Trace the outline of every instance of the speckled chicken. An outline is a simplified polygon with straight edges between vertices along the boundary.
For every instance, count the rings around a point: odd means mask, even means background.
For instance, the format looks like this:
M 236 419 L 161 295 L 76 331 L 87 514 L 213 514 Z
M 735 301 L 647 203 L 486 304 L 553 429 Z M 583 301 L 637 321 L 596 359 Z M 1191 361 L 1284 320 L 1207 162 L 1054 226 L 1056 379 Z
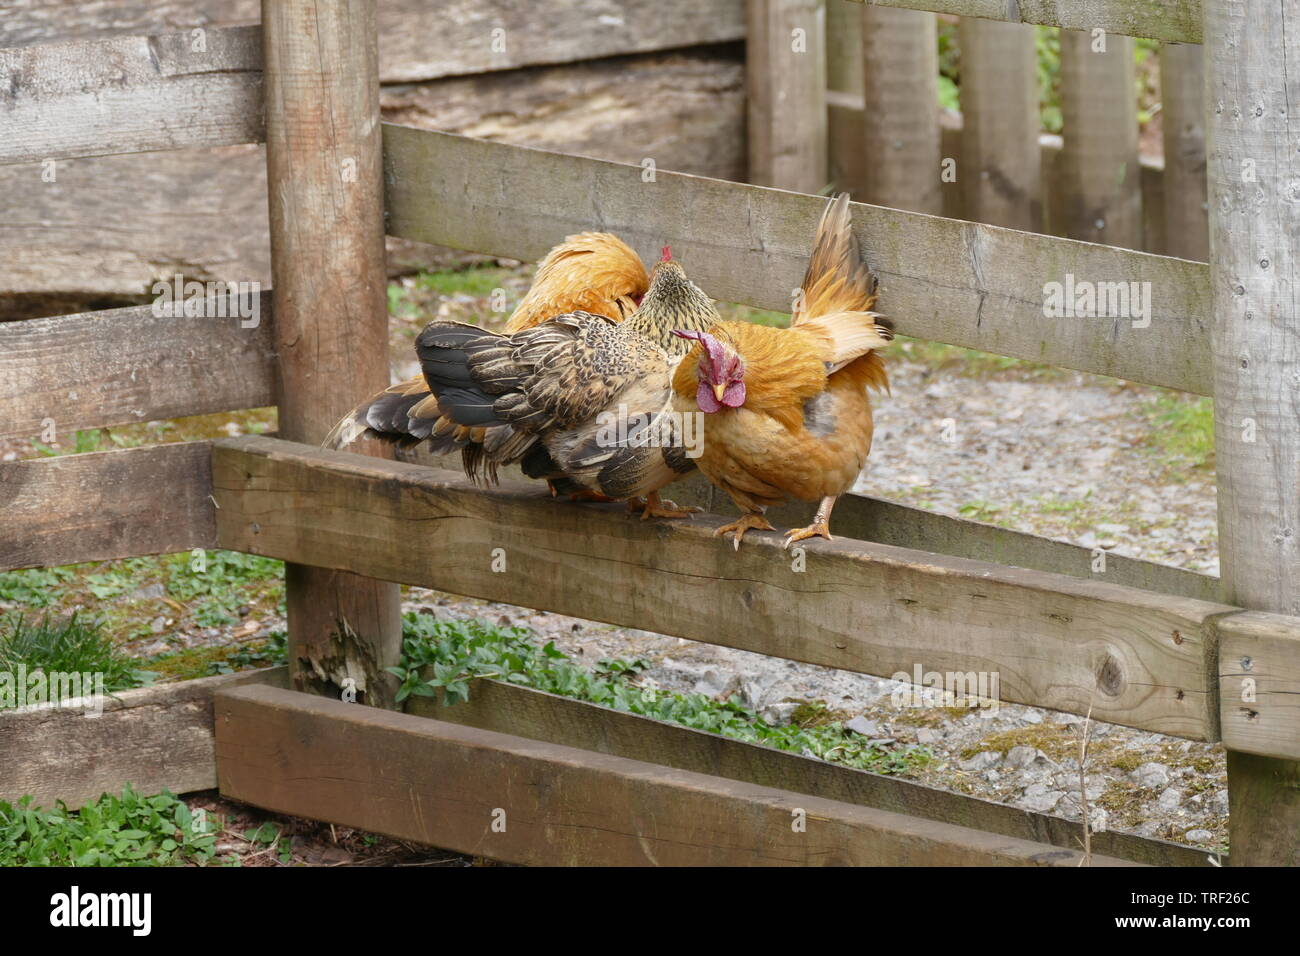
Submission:
M 675 408 L 681 413 L 704 412 L 702 453 L 697 460 L 698 468 L 743 511 L 739 520 L 718 529 L 718 534 L 732 534 L 736 549 L 747 529 L 774 530 L 763 512 L 788 497 L 821 502 L 812 525 L 788 532 L 786 544 L 816 535 L 830 539 L 829 518 L 836 498 L 852 487 L 870 452 L 874 425 L 867 389 L 888 390 L 887 376 L 876 350 L 892 339 L 892 326 L 874 312 L 876 281 L 861 259 L 851 225 L 847 194 L 830 202 L 821 219 L 802 287 L 802 301 L 788 330 L 737 322 L 718 323 L 712 330 L 684 329 L 677 334 L 696 343 L 674 373 Z

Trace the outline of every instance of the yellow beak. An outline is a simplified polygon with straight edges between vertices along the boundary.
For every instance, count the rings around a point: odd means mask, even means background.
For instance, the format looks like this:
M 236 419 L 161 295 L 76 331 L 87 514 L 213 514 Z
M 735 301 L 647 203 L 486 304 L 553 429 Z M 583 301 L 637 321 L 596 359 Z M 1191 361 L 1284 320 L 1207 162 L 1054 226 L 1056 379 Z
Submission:
M 712 386 L 715 395 L 719 403 L 721 403 L 727 387 L 726 384 L 716 384 Z

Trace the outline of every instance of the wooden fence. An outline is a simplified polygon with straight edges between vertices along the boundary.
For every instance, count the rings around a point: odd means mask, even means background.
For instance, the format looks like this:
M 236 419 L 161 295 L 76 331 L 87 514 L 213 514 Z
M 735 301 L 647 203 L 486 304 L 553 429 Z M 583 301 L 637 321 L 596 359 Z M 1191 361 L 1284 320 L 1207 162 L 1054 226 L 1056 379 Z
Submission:
M 1300 58 L 1276 30 L 1240 35 L 1272 14 L 1263 0 L 1208 0 L 1204 13 L 1208 82 L 1227 109 L 1207 113 L 1213 226 L 1210 265 L 875 205 L 853 205 L 855 228 L 883 284 L 882 307 L 905 334 L 1216 396 L 1223 579 L 1113 557 L 1099 576 L 1086 549 L 852 495 L 836 511 L 853 537 L 812 545 L 801 575 L 764 539 L 737 553 L 710 535 L 715 518 L 674 526 L 636 522 L 606 506 L 555 503 L 531 485 L 478 491 L 445 470 L 316 449 L 327 424 L 385 380 L 382 234 L 529 259 L 575 228 L 608 228 L 645 250 L 669 237 L 702 286 L 720 299 L 784 309 L 823 199 L 662 171 L 648 184 L 640 167 L 378 123 L 375 2 L 266 1 L 263 26 L 210 30 L 204 56 L 191 60 L 178 36 L 120 38 L 0 51 L 10 122 L 6 161 L 268 140 L 274 287 L 255 329 L 235 318 L 159 319 L 149 307 L 0 325 L 0 422 L 6 434 L 28 435 L 48 416 L 63 430 L 278 402 L 282 436 L 169 445 L 0 465 L 0 570 L 220 546 L 288 561 L 291 685 L 224 688 L 213 697 L 217 778 L 225 794 L 254 804 L 508 860 L 542 863 L 978 863 L 1078 865 L 1077 834 L 1061 821 L 738 745 L 540 695 L 493 689 L 473 709 L 396 714 L 303 693 L 355 679 L 368 703 L 386 702 L 385 668 L 398 657 L 395 583 L 417 584 L 886 677 L 919 661 L 938 670 L 999 672 L 1005 699 L 1228 746 L 1234 864 L 1296 863 L 1299 858 L 1300 552 L 1295 546 L 1300 427 L 1282 396 L 1300 328 L 1289 292 L 1300 279 L 1300 250 L 1281 218 L 1300 169 L 1280 148 L 1286 76 L 1300 76 Z M 1059 24 L 1055 4 L 1019 4 L 1024 22 L 1113 29 L 1174 41 L 1202 39 L 1200 9 L 1092 0 Z M 1151 284 L 1151 323 L 1044 318 L 1044 286 L 1066 274 Z M 1159 841 L 1103 834 L 1092 862 L 1193 863 L 1204 857 Z M 43 744 L 0 723 L 1 766 L 26 760 Z M 1007 6 L 976 0 L 925 0 L 942 11 L 1003 20 Z M 754 0 L 774 46 L 787 43 L 781 0 Z M 768 92 L 763 121 L 780 127 L 782 97 Z M 510 553 L 510 574 L 491 573 L 490 550 Z M 490 829 L 494 807 L 511 813 L 508 835 Z M 1243 158 L 1259 167 L 1247 192 L 1238 183 Z M 808 833 L 791 833 L 790 811 L 807 810 Z M 1262 438 L 1241 439 L 1247 417 Z M 1016 153 L 1027 167 L 1036 140 Z M 977 156 L 996 146 L 981 132 Z

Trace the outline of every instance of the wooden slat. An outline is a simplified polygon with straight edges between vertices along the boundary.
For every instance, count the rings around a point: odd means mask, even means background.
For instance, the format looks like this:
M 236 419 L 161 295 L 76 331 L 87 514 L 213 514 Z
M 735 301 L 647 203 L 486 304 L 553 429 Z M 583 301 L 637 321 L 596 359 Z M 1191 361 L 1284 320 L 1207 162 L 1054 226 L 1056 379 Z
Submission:
M 1081 713 L 1091 708 L 1096 718 L 1195 739 L 1218 739 L 1211 620 L 1233 608 L 1112 585 L 846 539 L 808 547 L 806 572 L 800 573 L 775 535 L 751 535 L 738 552 L 711 534 L 721 518 L 655 524 L 630 520 L 622 506 L 588 507 L 554 502 L 543 489 L 510 485 L 486 493 L 417 465 L 381 461 L 263 438 L 223 439 L 213 450 L 219 540 L 222 547 L 416 584 L 838 668 L 887 676 L 903 671 L 999 672 L 1001 699 Z M 503 548 L 508 573 L 493 572 L 492 555 Z
M 1064 144 L 1060 159 L 1062 232 L 1071 238 L 1138 249 L 1143 244 L 1136 91 L 1135 87 L 1134 40 L 1121 36 L 1094 37 L 1089 31 L 1062 31 L 1060 73 Z
M 61 799 L 73 810 L 105 793 L 117 794 L 129 783 L 138 792 L 151 795 L 165 789 L 180 793 L 211 789 L 217 785 L 212 699 L 216 691 L 249 683 L 286 684 L 287 668 L 279 668 L 217 676 L 120 692 L 104 698 L 101 716 L 89 718 L 84 707 L 0 712 L 0 753 L 4 753 L 4 771 L 0 776 L 0 799 L 12 803 L 30 794 L 38 806 L 51 807 Z
M 1035 37 L 1033 27 L 964 17 L 959 24 L 959 41 L 962 60 L 961 100 L 963 124 L 958 179 L 964 192 L 965 216 L 975 221 L 1035 232 L 1043 231 L 1041 151 L 1037 141 L 1040 127 Z
M 510 862 L 535 865 L 1080 865 L 1079 852 L 845 803 L 409 715 L 383 711 L 269 687 L 243 687 L 219 694 L 215 702 L 218 773 L 222 795 L 258 806 Z M 1094 856 L 1091 865 L 1126 865 L 1110 857 Z
M 0 463 L 0 570 L 67 565 L 73 563 L 215 547 L 209 446 L 205 441 Z
M 893 501 L 848 492 L 835 505 L 835 526 L 837 534 L 865 541 L 1094 580 L 1210 602 L 1218 602 L 1220 583 L 1217 577 L 1161 563 L 1107 552 L 1103 571 L 1094 570 L 1095 550 L 1063 541 L 954 516 L 945 515 Z M 699 474 L 672 486 L 672 500 L 720 514 L 737 514 L 734 503 Z M 812 503 L 794 502 L 769 510 L 773 522 L 781 526 L 802 527 L 809 524 L 816 506 Z M 433 456 L 416 450 L 403 452 L 402 459 L 448 472 L 451 480 L 457 480 L 463 473 L 459 455 Z M 501 470 L 502 476 L 512 480 L 526 480 L 516 465 Z
M 258 294 L 257 326 L 244 328 L 236 297 L 203 300 L 204 316 L 157 316 L 153 305 L 51 318 L 0 323 L 0 438 L 34 438 L 41 434 L 48 419 L 62 438 L 70 439 L 75 430 L 274 405 L 275 401 L 270 292 Z M 216 317 L 218 305 L 229 317 Z
M 869 0 L 864 1 L 871 5 L 932 11 L 936 13 L 1075 29 L 1101 28 L 1110 33 L 1186 43 L 1200 43 L 1202 35 L 1201 0 L 1024 0 Z
M 867 6 L 861 10 L 862 63 L 864 108 L 861 137 L 855 148 L 863 155 L 862 180 L 854 197 L 860 201 L 930 214 L 942 213 L 939 114 L 936 85 L 938 73 L 936 19 L 930 13 Z
M 883 282 L 880 308 L 904 334 L 1205 395 L 1212 387 L 1208 341 L 1208 272 L 1203 264 L 872 206 L 854 205 L 855 223 L 866 257 Z M 390 235 L 533 261 L 565 235 L 594 227 L 619 232 L 649 258 L 667 241 L 692 277 L 715 298 L 778 310 L 788 309 L 790 291 L 800 283 L 823 198 L 659 171 L 655 183 L 642 183 L 641 168 L 401 127 L 385 125 L 385 159 Z M 1132 320 L 1044 317 L 1045 283 L 1066 281 L 1066 273 L 1094 282 L 1149 281 L 1152 301 L 1150 326 L 1134 329 Z
M 825 10 L 822 0 L 748 0 L 746 53 L 748 180 L 753 183 L 804 192 L 820 192 L 827 183 L 826 50 Z
M 195 40 L 187 33 L 71 41 L 0 51 L 0 84 L 8 93 L 0 102 L 0 120 L 7 133 L 0 143 L 0 164 L 189 147 L 233 145 L 260 141 L 263 137 L 260 29 L 253 26 L 205 30 L 202 50 L 194 50 Z
M 1164 254 L 1202 261 L 1208 260 L 1208 206 L 1206 192 L 1205 113 L 1203 47 L 1184 45 L 1162 45 L 1160 52 L 1161 113 L 1166 187 L 1163 198 L 1166 243 L 1161 250 Z
M 1077 850 L 1082 836 L 1079 823 L 923 785 L 903 778 L 870 773 L 738 740 L 485 678 L 472 683 L 469 700 L 449 707 L 425 696 L 408 698 L 407 713 L 667 766 L 830 799 Z M 1203 850 L 1117 832 L 1093 833 L 1092 846 L 1095 853 L 1151 865 L 1172 866 L 1208 866 Z
M 1228 749 L 1293 760 L 1300 760 L 1300 618 L 1262 612 L 1245 612 L 1222 619 L 1219 625 L 1220 642 L 1221 718 L 1224 744 Z
M 380 9 L 380 79 L 386 83 L 411 82 L 444 77 L 738 40 L 744 37 L 744 0 L 665 0 L 649 5 L 631 0 L 492 0 L 384 0 Z M 162 33 L 192 27 L 217 28 L 260 20 L 260 0 L 98 0 L 94 3 L 33 3 L 28 0 L 0 0 L 0 48 L 75 39 L 92 39 L 120 33 Z M 493 29 L 503 29 L 504 50 L 493 49 Z

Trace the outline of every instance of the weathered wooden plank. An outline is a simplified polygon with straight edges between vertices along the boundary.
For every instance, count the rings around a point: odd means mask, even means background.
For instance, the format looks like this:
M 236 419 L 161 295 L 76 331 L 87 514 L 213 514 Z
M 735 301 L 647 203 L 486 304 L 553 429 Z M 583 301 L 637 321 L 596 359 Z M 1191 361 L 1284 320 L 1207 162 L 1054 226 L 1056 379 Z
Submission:
M 1208 273 L 1204 264 L 870 206 L 854 205 L 855 226 L 867 259 L 882 281 L 881 308 L 905 334 L 1201 394 L 1212 390 L 1208 335 Z M 530 260 L 538 258 L 565 234 L 596 227 L 622 234 L 647 257 L 668 241 L 692 277 L 715 298 L 779 310 L 788 308 L 790 292 L 801 281 L 815 225 L 825 203 L 821 198 L 659 171 L 653 183 L 642 182 L 642 168 L 385 125 L 388 232 L 401 237 Z M 1048 284 L 1079 280 L 1097 283 L 1150 282 L 1150 320 L 1045 316 Z
M 1067 542 L 918 508 L 893 501 L 848 492 L 835 504 L 836 532 L 848 538 L 1094 580 L 1210 602 L 1219 601 L 1219 581 L 1217 577 L 1161 563 L 1106 552 L 1104 562 L 1099 563 L 1097 551 Z M 673 486 L 672 500 L 726 515 L 738 513 L 728 496 L 697 475 Z M 815 504 L 793 502 L 770 510 L 772 520 L 780 526 L 803 527 L 810 523 Z M 405 450 L 400 458 L 447 472 L 454 481 L 463 474 L 459 456 L 433 456 L 418 450 Z M 511 480 L 527 481 L 516 465 L 501 470 L 502 476 Z
M 1040 127 L 1035 37 L 1033 27 L 964 17 L 959 24 L 959 39 L 962 61 L 962 130 L 961 159 L 957 166 L 958 182 L 963 185 L 965 217 L 981 222 L 1034 232 L 1043 231 L 1041 151 L 1037 141 Z
M 1160 71 L 1165 181 L 1163 200 L 1166 241 L 1161 253 L 1202 261 L 1208 260 L 1208 205 L 1206 193 L 1205 115 L 1203 47 L 1189 45 L 1162 45 L 1160 52 Z
M 487 493 L 419 466 L 321 450 L 264 438 L 222 440 L 213 452 L 220 546 L 547 610 L 828 666 L 885 676 L 914 671 L 999 673 L 1001 699 L 1081 713 L 1090 710 L 1099 719 L 1197 739 L 1217 739 L 1216 663 L 1213 658 L 1212 619 L 1233 608 L 1113 585 L 841 538 L 806 549 L 806 565 L 781 548 L 777 535 L 753 535 L 738 552 L 711 534 L 721 518 L 654 524 L 631 520 L 622 506 L 588 507 L 554 502 L 544 489 L 508 485 Z M 507 562 L 505 574 L 494 570 L 494 551 Z
M 1138 249 L 1142 247 L 1142 220 L 1133 39 L 1072 30 L 1060 34 L 1061 56 L 1060 73 L 1064 142 L 1058 169 L 1064 194 L 1062 201 L 1062 230 L 1071 238 Z
M 218 773 L 222 794 L 254 805 L 510 862 L 537 865 L 1080 865 L 1079 852 L 840 802 L 409 715 L 389 712 L 269 687 L 243 687 L 220 694 L 215 701 Z M 1114 858 L 1093 856 L 1092 865 L 1126 865 Z
M 627 0 L 495 0 L 491 5 L 475 0 L 384 0 L 379 13 L 381 82 L 406 82 L 674 48 L 686 45 L 730 42 L 744 38 L 744 0 L 662 0 L 652 6 Z M 75 39 L 90 39 L 125 33 L 168 33 L 197 27 L 216 28 L 260 20 L 259 0 L 100 0 L 91 4 L 22 0 L 0 0 L 0 48 Z
M 0 464 L 0 570 L 67 565 L 73 563 L 215 547 L 209 446 L 206 442 L 191 442 Z
M 0 117 L 7 134 L 0 142 L 0 164 L 54 160 L 82 156 L 258 142 L 263 138 L 260 30 L 252 26 L 205 30 L 200 39 L 184 33 L 69 41 L 0 51 L 0 86 L 8 92 L 0 101 Z
M 1201 0 L 1073 0 L 1063 3 L 1058 0 L 1019 0 L 1009 3 L 1004 0 L 864 0 L 870 5 L 932 11 L 936 13 L 1082 30 L 1100 28 L 1109 33 L 1187 43 L 1200 43 L 1202 35 Z
M 824 0 L 747 0 L 747 99 L 748 181 L 795 191 L 817 193 L 825 187 L 827 179 L 826 72 L 826 30 Z
M 1232 750 L 1293 760 L 1300 759 L 1300 618 L 1263 612 L 1245 612 L 1222 619 L 1219 624 L 1220 646 L 1221 715 L 1224 745 Z
M 1219 540 L 1225 596 L 1249 610 L 1300 616 L 1300 342 L 1300 232 L 1296 228 L 1296 205 L 1300 197 L 1300 130 L 1291 105 L 1300 101 L 1300 32 L 1286 29 L 1287 8 L 1264 0 L 1206 0 L 1204 57 L 1210 242 L 1215 383 L 1215 434 Z M 1243 755 L 1229 749 L 1230 843 L 1240 863 L 1247 865 L 1299 865 L 1300 854 L 1300 761 Z
M 671 767 L 962 826 L 1026 840 L 1077 849 L 1081 838 L 1079 823 L 933 788 L 905 779 L 861 771 L 794 754 L 499 681 L 477 680 L 472 685 L 470 700 L 449 707 L 424 696 L 408 698 L 407 713 Z M 1190 847 L 1113 832 L 1092 833 L 1093 852 L 1149 865 L 1208 866 L 1205 853 Z
M 259 293 L 254 297 L 207 298 L 201 302 L 202 315 L 159 315 L 153 305 L 52 318 L 0 323 L 0 438 L 29 438 L 42 435 L 49 424 L 61 436 L 70 437 L 76 430 L 271 405 L 275 399 L 270 293 Z
M 263 0 L 267 102 L 267 157 L 277 364 L 279 433 L 294 441 L 320 442 L 339 418 L 389 382 L 387 337 L 388 323 L 383 215 L 376 0 Z M 401 650 L 400 594 L 397 585 L 304 565 L 286 567 L 286 597 L 290 668 L 294 686 L 332 692 L 351 686 L 371 705 L 392 706 L 397 681 L 386 669 L 397 663 Z M 377 446 L 375 454 L 392 454 Z
M 942 213 L 939 118 L 936 87 L 938 74 L 936 22 L 933 14 L 865 5 L 861 12 L 863 95 L 862 137 L 855 147 L 863 154 L 862 178 L 856 198 L 860 201 L 930 214 Z
M 91 718 L 83 705 L 47 709 L 0 712 L 0 799 L 12 803 L 29 794 L 38 806 L 51 807 L 61 799 L 73 810 L 105 793 L 118 793 L 129 783 L 140 793 L 153 794 L 165 789 L 180 793 L 216 788 L 217 782 L 212 699 L 216 691 L 250 683 L 285 686 L 288 671 L 282 667 L 127 690 L 104 698 L 100 715 Z

